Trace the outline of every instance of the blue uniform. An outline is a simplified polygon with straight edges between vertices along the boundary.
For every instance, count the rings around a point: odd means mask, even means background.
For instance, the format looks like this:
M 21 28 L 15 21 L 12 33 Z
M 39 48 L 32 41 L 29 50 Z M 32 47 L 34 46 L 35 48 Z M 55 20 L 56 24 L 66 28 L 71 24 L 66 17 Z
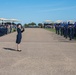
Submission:
M 64 24 L 62 22 L 60 25 L 60 30 L 61 36 L 64 35 Z
M 60 26 L 59 24 L 55 24 L 56 34 L 60 35 L 59 34 Z
M 74 35 L 76 38 L 76 21 L 74 24 Z
M 69 30 L 69 36 L 70 40 L 74 39 L 74 25 L 72 24 L 70 24 L 68 28 Z
M 68 24 L 64 24 L 64 37 L 67 38 L 68 34 Z

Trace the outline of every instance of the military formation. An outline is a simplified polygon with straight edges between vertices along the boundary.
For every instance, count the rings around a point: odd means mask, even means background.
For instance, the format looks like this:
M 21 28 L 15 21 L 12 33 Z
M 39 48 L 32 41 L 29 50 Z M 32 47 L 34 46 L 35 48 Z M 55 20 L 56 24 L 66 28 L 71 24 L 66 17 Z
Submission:
M 0 36 L 2 36 L 13 32 L 16 31 L 16 24 L 14 23 L 10 24 L 8 23 L 6 24 L 0 24 Z
M 76 22 L 74 23 L 67 22 L 69 23 L 65 22 L 62 22 L 64 23 L 55 23 L 55 26 L 56 34 L 60 35 L 66 38 L 67 39 L 68 37 L 70 41 L 71 40 L 75 38 L 76 36 Z

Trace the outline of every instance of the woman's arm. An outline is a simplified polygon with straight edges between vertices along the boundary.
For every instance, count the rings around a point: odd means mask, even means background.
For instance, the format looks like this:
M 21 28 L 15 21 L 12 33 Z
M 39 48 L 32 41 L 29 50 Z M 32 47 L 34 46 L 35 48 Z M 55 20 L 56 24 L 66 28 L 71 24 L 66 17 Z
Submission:
M 25 31 L 23 27 L 21 30 L 21 34 L 22 33 Z

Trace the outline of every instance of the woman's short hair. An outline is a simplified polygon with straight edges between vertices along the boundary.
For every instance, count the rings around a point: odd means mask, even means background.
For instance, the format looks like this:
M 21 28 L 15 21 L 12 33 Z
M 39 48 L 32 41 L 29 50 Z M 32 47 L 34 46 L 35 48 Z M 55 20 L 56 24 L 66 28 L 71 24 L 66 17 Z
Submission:
M 18 22 L 17 27 L 20 25 L 22 26 L 20 22 L 19 24 Z

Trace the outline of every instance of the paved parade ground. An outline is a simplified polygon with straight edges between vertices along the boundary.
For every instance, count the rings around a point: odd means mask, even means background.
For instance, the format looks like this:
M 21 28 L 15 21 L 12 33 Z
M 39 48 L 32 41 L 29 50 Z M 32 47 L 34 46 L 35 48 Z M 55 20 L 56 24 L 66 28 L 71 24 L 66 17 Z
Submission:
M 16 37 L 17 32 L 13 33 L 9 34 L 2 37 L 0 37 L 0 75 L 76 75 L 76 42 L 75 40 L 69 41 L 69 39 L 65 39 L 63 36 L 57 35 L 53 32 L 48 31 L 44 29 L 36 28 L 26 28 L 24 34 L 23 32 L 23 37 L 22 41 L 21 46 L 22 51 L 21 52 L 17 52 L 16 49 L 16 42 L 15 44 Z

